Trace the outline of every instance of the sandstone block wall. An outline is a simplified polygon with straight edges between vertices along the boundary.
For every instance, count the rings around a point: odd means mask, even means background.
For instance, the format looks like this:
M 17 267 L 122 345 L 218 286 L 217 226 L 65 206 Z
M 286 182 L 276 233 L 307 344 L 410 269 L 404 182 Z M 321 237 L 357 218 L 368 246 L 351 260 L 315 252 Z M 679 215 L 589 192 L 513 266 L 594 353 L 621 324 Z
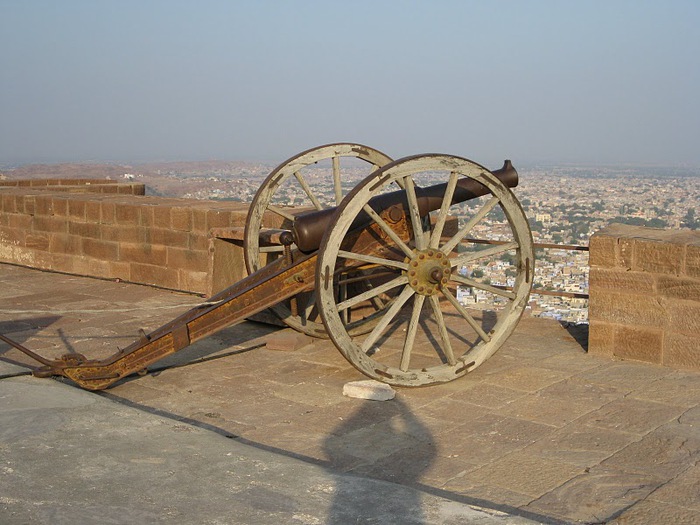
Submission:
M 219 239 L 212 235 L 212 229 L 243 227 L 249 206 L 241 203 L 174 199 L 144 196 L 144 184 L 122 184 L 109 181 L 65 180 L 28 181 L 0 181 L 0 261 L 42 269 L 111 279 L 115 279 L 210 295 L 242 278 L 245 274 L 240 242 Z
M 650 362 L 676 368 L 700 369 L 700 231 L 662 230 L 617 224 L 613 224 L 592 236 L 590 242 L 589 353 Z

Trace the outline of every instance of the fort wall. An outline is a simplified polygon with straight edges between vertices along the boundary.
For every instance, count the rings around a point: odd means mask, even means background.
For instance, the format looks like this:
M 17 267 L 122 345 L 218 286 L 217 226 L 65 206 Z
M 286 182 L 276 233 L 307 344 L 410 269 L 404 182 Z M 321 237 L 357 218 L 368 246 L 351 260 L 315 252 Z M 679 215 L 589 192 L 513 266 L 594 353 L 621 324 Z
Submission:
M 614 224 L 592 235 L 590 242 L 590 254 L 589 353 L 649 362 L 676 368 L 700 370 L 700 263 L 700 231 L 664 230 L 618 224 Z
M 229 202 L 204 201 L 146 196 L 143 184 L 81 179 L 68 180 L 44 179 L 25 181 L 0 181 L 0 261 L 41 269 L 109 279 L 117 279 L 171 289 L 211 295 L 245 276 L 240 236 L 229 234 L 244 227 L 248 204 Z

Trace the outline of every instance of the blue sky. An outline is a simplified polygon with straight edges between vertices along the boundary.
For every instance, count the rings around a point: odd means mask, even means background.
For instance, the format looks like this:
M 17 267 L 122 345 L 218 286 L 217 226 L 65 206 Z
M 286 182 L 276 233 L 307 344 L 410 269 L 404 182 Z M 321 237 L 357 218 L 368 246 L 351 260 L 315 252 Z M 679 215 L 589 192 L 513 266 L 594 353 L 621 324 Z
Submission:
M 0 164 L 67 161 L 230 160 L 281 160 L 309 147 L 335 141 L 353 141 L 371 145 L 394 157 L 426 152 L 454 153 L 491 166 L 507 157 L 518 163 L 556 163 L 700 165 L 700 2 L 692 1 L 422 1 L 158 1 L 0 0 Z

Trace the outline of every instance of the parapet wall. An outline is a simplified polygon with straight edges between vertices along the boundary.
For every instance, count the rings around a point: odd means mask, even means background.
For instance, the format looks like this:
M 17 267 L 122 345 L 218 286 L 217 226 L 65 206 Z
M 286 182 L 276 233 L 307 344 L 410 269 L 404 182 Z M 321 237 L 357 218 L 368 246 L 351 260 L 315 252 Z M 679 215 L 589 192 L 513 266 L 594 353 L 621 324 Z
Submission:
M 700 231 L 662 230 L 617 224 L 613 224 L 591 236 L 590 253 L 589 353 L 649 362 L 676 368 L 700 369 L 700 267 Z
M 210 295 L 242 278 L 245 274 L 240 243 L 213 235 L 212 230 L 225 231 L 242 227 L 245 223 L 248 205 L 240 203 L 175 199 L 144 196 L 144 184 L 127 184 L 96 180 L 62 180 L 0 181 L 0 261 L 42 269 L 132 282 Z

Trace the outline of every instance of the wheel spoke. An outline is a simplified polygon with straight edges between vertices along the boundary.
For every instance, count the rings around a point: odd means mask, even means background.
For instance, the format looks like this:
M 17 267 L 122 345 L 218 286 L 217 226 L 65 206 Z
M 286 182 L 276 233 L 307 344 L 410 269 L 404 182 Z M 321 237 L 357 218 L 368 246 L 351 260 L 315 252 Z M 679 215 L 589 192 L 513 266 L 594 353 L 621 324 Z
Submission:
M 469 262 L 503 253 L 515 249 L 519 246 L 517 242 L 511 242 L 502 245 L 498 245 L 481 251 L 465 254 L 451 259 L 451 263 L 452 267 L 468 263 Z
M 342 200 L 342 190 L 340 174 L 340 159 L 337 155 L 332 157 L 333 179 L 335 196 L 336 202 L 336 206 L 339 205 Z
M 291 221 L 295 221 L 295 216 L 287 211 L 277 206 L 270 204 L 269 204 L 267 209 L 272 212 L 285 218 Z
M 316 293 L 315 288 L 310 294 L 306 305 L 304 309 L 303 320 L 307 323 L 311 317 L 311 315 L 314 310 L 316 306 Z
M 311 189 L 308 183 L 302 175 L 300 171 L 295 171 L 294 175 L 304 191 L 312 202 L 314 206 L 317 210 L 323 209 L 323 207 L 314 194 Z
M 380 258 L 375 256 L 354 253 L 343 250 L 338 250 L 338 256 L 348 259 L 354 259 L 360 261 L 378 265 L 396 268 L 403 270 L 408 270 L 408 264 L 401 261 L 398 261 Z
M 417 294 L 414 297 L 413 311 L 408 325 L 407 332 L 401 357 L 400 368 L 404 372 L 408 370 L 410 362 L 411 354 L 417 330 L 420 320 L 420 316 L 425 297 L 425 296 Z
M 452 305 L 460 314 L 485 342 L 489 342 L 491 339 L 489 335 L 482 329 L 476 321 L 469 313 L 457 300 L 448 290 L 443 288 L 442 291 L 445 296 Z
M 347 293 L 348 289 L 346 284 L 339 282 L 338 285 L 337 299 L 336 303 L 341 303 L 347 299 Z M 339 312 L 343 325 L 347 325 L 349 321 L 349 312 L 347 308 Z
M 444 319 L 437 295 L 434 294 L 430 296 L 430 302 L 438 328 L 441 340 L 442 340 L 442 349 L 448 362 L 452 367 L 456 362 Z
M 368 353 L 387 327 L 410 297 L 414 294 L 414 290 L 410 286 L 406 286 L 399 296 L 395 300 L 391 306 L 382 317 L 382 319 L 362 343 L 362 351 Z
M 404 179 L 411 221 L 413 228 L 416 248 L 419 250 L 423 250 L 426 248 L 425 235 L 416 197 L 414 182 L 411 176 L 409 176 Z
M 499 288 L 492 286 L 467 278 L 455 275 L 451 275 L 451 280 L 464 285 L 472 287 L 497 295 L 513 300 L 516 296 L 516 294 L 510 290 L 506 289 Z
M 443 253 L 447 254 L 453 250 L 471 230 L 476 224 L 480 221 L 501 201 L 496 197 L 494 197 L 489 200 L 479 212 L 466 223 L 464 227 L 457 232 L 442 248 Z
M 366 204 L 363 209 L 378 225 L 399 247 L 408 257 L 413 257 L 413 251 L 408 246 L 388 224 L 368 204 Z
M 364 301 L 372 299 L 383 293 L 396 287 L 407 283 L 408 281 L 406 276 L 401 275 L 390 281 L 379 286 L 370 289 L 358 295 L 337 304 L 338 311 L 342 311 L 352 307 Z
M 458 174 L 451 171 L 441 206 L 430 240 L 429 247 L 433 249 L 438 249 L 441 238 L 456 186 L 458 178 Z

